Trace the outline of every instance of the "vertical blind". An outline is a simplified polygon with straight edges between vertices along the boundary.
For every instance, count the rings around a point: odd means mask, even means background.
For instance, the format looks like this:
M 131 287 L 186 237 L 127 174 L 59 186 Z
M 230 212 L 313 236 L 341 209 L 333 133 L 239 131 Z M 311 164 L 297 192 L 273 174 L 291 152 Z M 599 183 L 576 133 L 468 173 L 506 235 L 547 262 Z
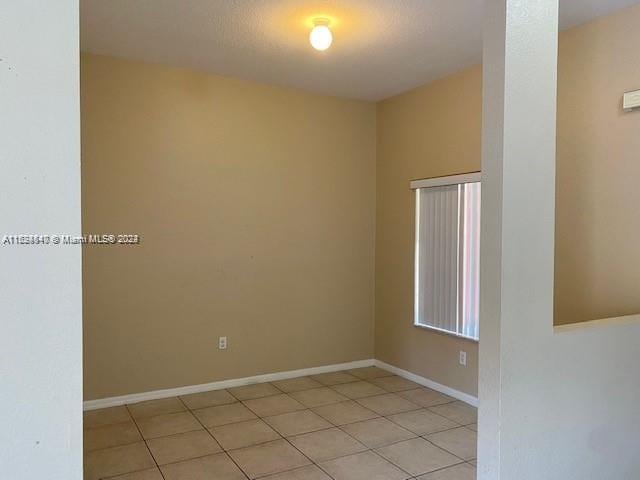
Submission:
M 416 189 L 415 291 L 414 306 L 415 324 L 475 339 L 478 339 L 479 297 L 480 190 L 480 182 L 472 182 L 421 188 Z

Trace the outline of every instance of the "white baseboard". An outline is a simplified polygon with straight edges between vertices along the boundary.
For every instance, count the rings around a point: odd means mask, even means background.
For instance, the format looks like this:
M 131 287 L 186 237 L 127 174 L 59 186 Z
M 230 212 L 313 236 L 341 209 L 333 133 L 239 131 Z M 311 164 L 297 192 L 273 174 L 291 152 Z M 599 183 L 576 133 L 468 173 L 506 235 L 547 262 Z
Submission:
M 83 407 L 85 411 L 129 404 L 145 401 L 172 397 L 215 390 L 225 389 L 259 383 L 275 381 L 330 372 L 375 366 L 393 373 L 401 377 L 440 392 L 474 406 L 478 404 L 477 397 L 472 396 L 415 374 L 378 360 L 369 359 L 359 361 L 274 373 L 236 379 L 232 379 L 197 385 L 186 386 L 174 388 L 85 401 Z
M 378 360 L 374 361 L 375 366 L 393 373 L 399 376 L 452 397 L 471 405 L 477 407 L 478 403 L 478 398 L 473 396 L 446 386 L 426 378 Z
M 173 397 L 177 396 L 236 387 L 252 384 L 282 380 L 299 377 L 373 366 L 376 362 L 373 358 L 359 361 L 316 367 L 261 375 L 236 379 L 232 379 L 209 383 L 133 394 L 86 401 L 82 404 L 85 411 L 117 406 L 151 400 Z

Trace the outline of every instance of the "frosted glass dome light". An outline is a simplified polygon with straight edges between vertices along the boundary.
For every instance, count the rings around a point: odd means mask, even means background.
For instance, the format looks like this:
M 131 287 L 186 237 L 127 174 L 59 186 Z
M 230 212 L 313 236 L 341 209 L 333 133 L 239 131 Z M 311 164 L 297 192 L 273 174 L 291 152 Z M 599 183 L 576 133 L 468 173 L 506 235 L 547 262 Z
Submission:
M 314 26 L 310 33 L 309 40 L 313 48 L 319 51 L 327 50 L 332 45 L 333 37 L 331 30 L 329 28 L 329 22 L 325 19 L 316 19 L 314 22 Z

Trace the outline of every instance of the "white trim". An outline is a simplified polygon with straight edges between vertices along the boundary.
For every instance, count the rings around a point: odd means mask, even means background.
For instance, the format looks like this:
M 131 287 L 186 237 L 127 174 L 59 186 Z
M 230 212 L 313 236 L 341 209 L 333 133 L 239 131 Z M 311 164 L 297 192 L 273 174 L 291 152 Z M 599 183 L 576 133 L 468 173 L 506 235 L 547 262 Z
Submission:
M 554 334 L 563 333 L 589 329 L 594 328 L 599 328 L 623 325 L 628 325 L 637 323 L 640 324 L 640 314 L 634 314 L 625 316 L 605 318 L 576 323 L 566 324 L 554 326 Z
M 479 338 L 472 337 L 468 336 L 444 329 L 429 325 L 423 324 L 418 323 L 414 321 L 413 327 L 429 330 L 433 331 L 447 335 L 466 340 L 476 343 L 479 343 Z
M 440 392 L 474 406 L 478 404 L 477 397 L 467 394 L 405 370 L 375 359 L 368 359 L 359 361 L 274 373 L 242 378 L 225 380 L 216 382 L 174 388 L 85 401 L 82 408 L 86 411 L 135 403 L 143 401 L 159 399 L 248 385 L 252 384 L 276 381 L 299 377 L 366 367 L 375 366 L 388 371 L 406 379 Z
M 478 405 L 478 398 L 473 396 L 446 386 L 426 378 L 386 363 L 379 360 L 375 360 L 375 366 L 393 373 L 399 376 L 452 397 L 464 402 L 475 407 Z
M 636 90 L 634 91 L 626 92 L 623 96 L 623 109 L 626 113 L 636 109 L 640 107 L 640 90 Z
M 414 304 L 413 308 L 414 320 L 414 324 L 416 324 L 419 317 L 418 304 L 419 306 L 419 297 L 420 273 L 420 251 L 419 247 L 420 219 L 420 192 L 417 188 L 415 191 L 415 225 L 414 248 L 414 283 L 413 287 L 414 291 Z
M 165 398 L 236 387 L 257 383 L 261 383 L 282 380 L 304 376 L 368 367 L 375 365 L 375 359 L 368 359 L 352 362 L 288 371 L 266 374 L 249 377 L 219 381 L 210 383 L 173 388 L 100 399 L 84 401 L 83 407 L 85 411 L 129 404 L 145 401 Z
M 440 186 L 461 184 L 479 182 L 481 181 L 481 172 L 471 172 L 473 173 L 468 173 L 456 175 L 431 178 L 425 179 L 414 180 L 410 182 L 410 189 L 428 188 Z

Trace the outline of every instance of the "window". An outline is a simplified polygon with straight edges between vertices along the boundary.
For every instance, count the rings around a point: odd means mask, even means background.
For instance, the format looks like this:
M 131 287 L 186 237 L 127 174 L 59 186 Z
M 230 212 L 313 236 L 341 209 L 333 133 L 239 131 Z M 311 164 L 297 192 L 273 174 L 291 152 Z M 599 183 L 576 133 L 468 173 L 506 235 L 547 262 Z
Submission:
M 481 189 L 479 172 L 410 182 L 416 193 L 415 280 L 414 289 L 414 325 L 429 328 L 476 340 L 479 336 L 479 284 L 480 208 Z

